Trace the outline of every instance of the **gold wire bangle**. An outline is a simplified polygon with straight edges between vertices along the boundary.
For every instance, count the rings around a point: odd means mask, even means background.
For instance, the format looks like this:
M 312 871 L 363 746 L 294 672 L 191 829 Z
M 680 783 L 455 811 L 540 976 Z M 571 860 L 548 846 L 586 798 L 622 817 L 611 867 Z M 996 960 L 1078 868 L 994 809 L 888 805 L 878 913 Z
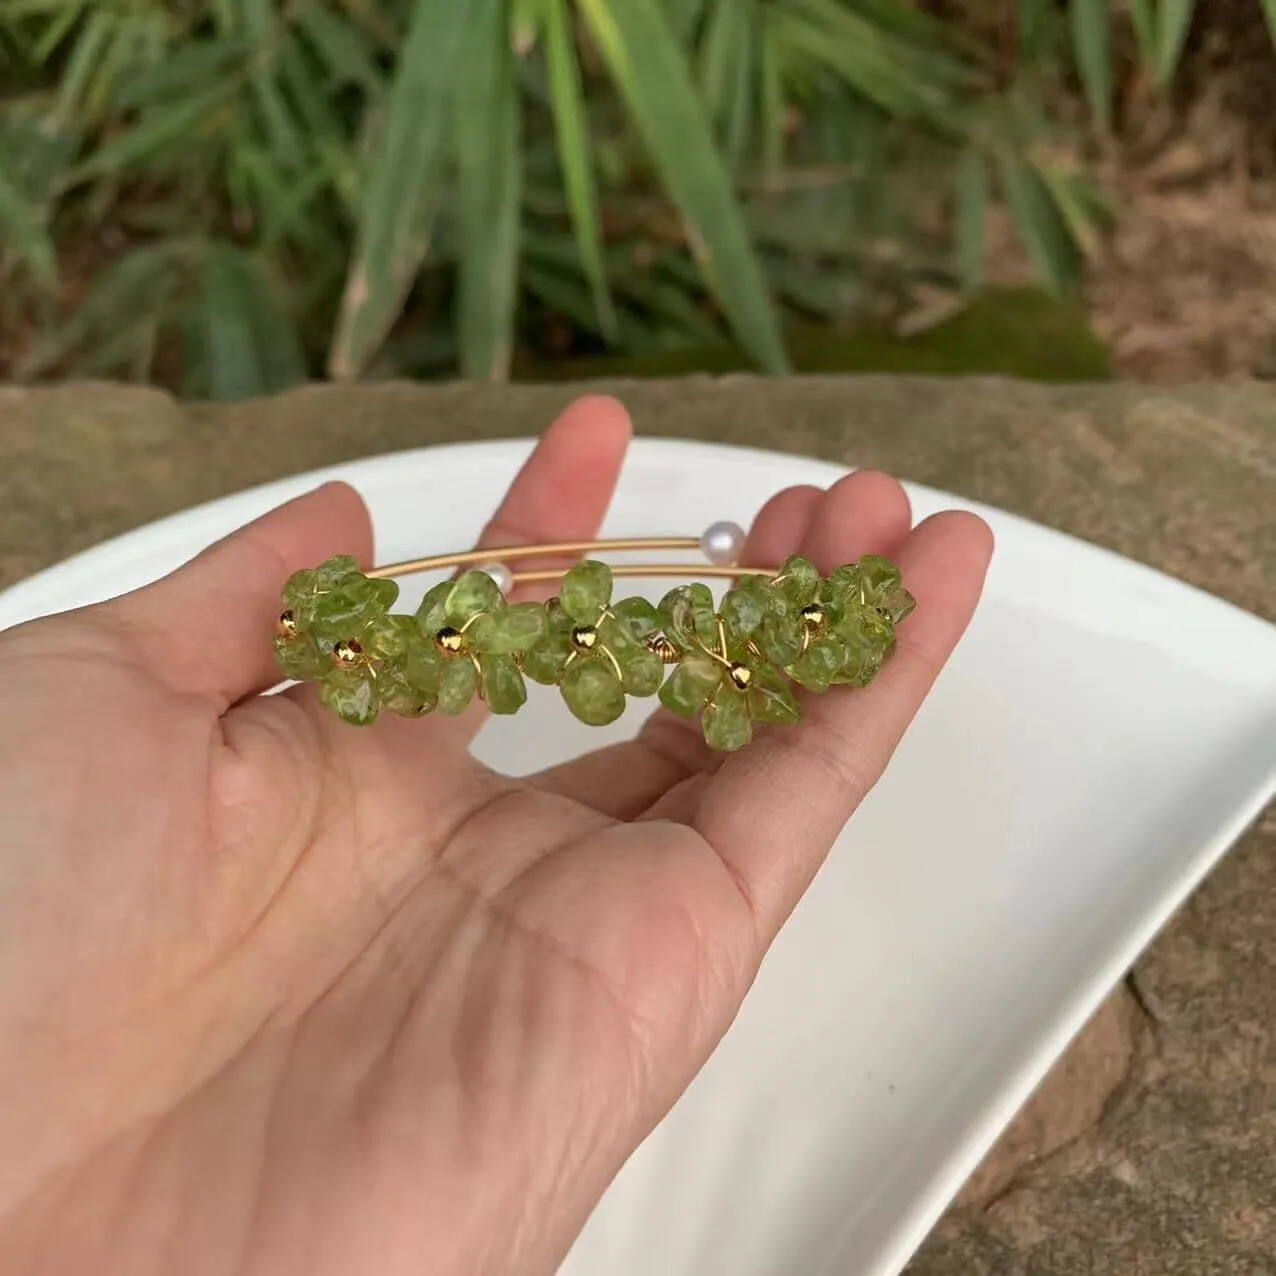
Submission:
M 475 549 L 402 561 L 374 567 L 364 574 L 373 578 L 390 578 L 443 569 L 475 566 L 504 567 L 506 561 L 531 558 L 570 556 L 576 560 L 592 552 L 605 551 L 616 553 L 655 550 L 703 551 L 702 537 L 631 537 L 598 540 L 550 542 Z M 613 576 L 655 578 L 697 576 L 732 579 L 751 574 L 774 575 L 777 569 L 711 562 L 695 564 L 616 564 L 611 567 Z M 518 572 L 507 569 L 509 586 L 553 581 L 563 578 L 573 563 L 561 567 Z

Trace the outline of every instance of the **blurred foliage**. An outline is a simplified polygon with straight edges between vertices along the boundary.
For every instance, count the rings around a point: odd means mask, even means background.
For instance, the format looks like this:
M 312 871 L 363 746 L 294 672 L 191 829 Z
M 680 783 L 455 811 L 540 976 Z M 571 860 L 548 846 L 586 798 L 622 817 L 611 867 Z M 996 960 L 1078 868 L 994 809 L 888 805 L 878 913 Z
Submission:
M 792 333 L 889 333 L 922 291 L 977 294 L 983 280 L 986 210 L 1003 199 L 1044 288 L 1066 297 L 1105 228 L 1106 207 L 1085 170 L 1061 160 L 1044 85 L 1074 68 L 1101 131 L 1112 121 L 1114 22 L 1131 30 L 1157 84 L 1171 78 L 1192 18 L 1192 1 L 1019 0 L 1017 68 L 1008 79 L 980 44 L 908 0 L 96 0 L 5 0 L 0 17 L 0 304 L 40 334 L 14 370 L 20 378 L 67 372 L 177 381 L 188 395 L 230 399 L 271 391 L 311 376 L 462 375 L 493 380 L 570 352 L 679 364 L 713 347 L 774 373 L 802 363 Z

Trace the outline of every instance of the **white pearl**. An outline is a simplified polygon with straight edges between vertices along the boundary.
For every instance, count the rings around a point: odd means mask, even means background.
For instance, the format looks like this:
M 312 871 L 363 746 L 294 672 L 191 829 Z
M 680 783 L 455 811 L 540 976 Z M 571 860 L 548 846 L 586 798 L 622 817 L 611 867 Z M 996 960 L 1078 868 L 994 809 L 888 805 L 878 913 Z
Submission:
M 719 521 L 710 525 L 703 533 L 700 539 L 701 550 L 711 563 L 723 565 L 736 563 L 746 541 L 746 533 L 738 524 L 728 521 Z
M 508 595 L 513 586 L 513 575 L 511 569 L 503 563 L 497 562 L 491 562 L 480 565 L 477 570 L 487 574 L 496 584 L 502 594 Z

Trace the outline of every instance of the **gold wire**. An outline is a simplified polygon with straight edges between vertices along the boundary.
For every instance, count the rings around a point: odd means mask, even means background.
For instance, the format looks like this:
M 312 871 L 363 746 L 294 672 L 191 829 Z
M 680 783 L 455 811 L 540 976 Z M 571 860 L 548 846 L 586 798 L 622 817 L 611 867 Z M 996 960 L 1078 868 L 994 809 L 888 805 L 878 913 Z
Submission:
M 369 577 L 381 578 L 411 574 L 444 568 L 533 557 L 560 555 L 576 555 L 598 550 L 621 552 L 648 550 L 696 550 L 700 548 L 700 538 L 686 537 L 649 537 L 606 540 L 576 541 L 486 548 L 402 561 L 375 567 L 366 573 Z M 675 569 L 675 574 L 687 574 L 687 566 Z
M 624 564 L 611 566 L 614 577 L 698 577 L 733 578 L 749 575 L 769 575 L 772 569 L 738 565 L 649 564 Z M 516 573 L 512 574 L 513 585 L 559 580 L 567 573 L 568 568 L 560 568 Z

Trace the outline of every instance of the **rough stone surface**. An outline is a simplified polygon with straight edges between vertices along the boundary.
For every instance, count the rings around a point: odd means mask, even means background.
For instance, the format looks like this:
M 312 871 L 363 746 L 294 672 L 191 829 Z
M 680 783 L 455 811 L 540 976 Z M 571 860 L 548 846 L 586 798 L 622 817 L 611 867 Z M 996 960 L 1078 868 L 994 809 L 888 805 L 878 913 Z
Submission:
M 1138 964 L 1128 984 L 1100 1011 L 1006 1134 L 910 1266 L 910 1276 L 1276 1276 L 1276 811 L 1270 811 L 1225 859 Z M 1160 568 L 1276 620 L 1276 389 L 1264 385 L 1048 387 L 991 380 L 809 378 L 780 383 L 736 377 L 600 386 L 626 399 L 641 434 L 692 437 L 772 448 L 877 468 L 1014 511 Z M 583 387 L 389 386 L 305 389 L 268 401 L 222 408 L 180 406 L 158 392 L 97 385 L 34 390 L 0 389 L 0 584 L 7 584 L 115 533 L 249 485 L 351 458 L 430 443 L 534 434 Z

